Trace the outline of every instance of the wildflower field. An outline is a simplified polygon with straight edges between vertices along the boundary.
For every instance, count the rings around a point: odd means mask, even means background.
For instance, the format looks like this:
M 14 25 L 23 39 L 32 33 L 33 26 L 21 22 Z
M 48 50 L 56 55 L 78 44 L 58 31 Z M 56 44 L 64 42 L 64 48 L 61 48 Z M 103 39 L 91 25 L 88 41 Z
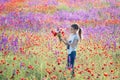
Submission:
M 120 80 L 120 12 L 119 14 L 120 6 L 120 0 L 0 0 L 0 80 Z M 62 32 L 62 37 L 68 37 L 70 29 L 70 24 L 77 23 L 82 29 L 82 40 L 78 44 L 76 57 L 75 64 L 75 74 L 72 79 L 70 74 L 71 70 L 66 68 L 67 58 L 67 52 L 66 47 L 63 43 L 59 41 L 58 37 L 51 32 L 54 31 L 59 27 Z

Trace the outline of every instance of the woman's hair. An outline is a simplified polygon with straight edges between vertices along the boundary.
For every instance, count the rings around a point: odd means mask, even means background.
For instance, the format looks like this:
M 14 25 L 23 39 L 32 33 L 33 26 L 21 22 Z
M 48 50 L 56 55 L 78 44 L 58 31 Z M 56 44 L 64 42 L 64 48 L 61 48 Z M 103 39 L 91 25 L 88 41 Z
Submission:
M 79 26 L 77 24 L 73 24 L 70 26 L 74 29 L 78 30 L 79 29 L 79 32 L 78 33 L 81 40 L 82 36 L 81 38 L 82 31 L 81 28 L 77 27 Z

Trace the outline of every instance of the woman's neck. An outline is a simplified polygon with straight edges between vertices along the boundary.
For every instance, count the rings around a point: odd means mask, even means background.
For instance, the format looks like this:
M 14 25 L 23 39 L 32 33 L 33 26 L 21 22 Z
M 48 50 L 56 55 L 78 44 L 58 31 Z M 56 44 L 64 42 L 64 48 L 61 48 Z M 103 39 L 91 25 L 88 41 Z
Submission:
M 70 34 L 75 35 L 77 33 L 72 33 Z

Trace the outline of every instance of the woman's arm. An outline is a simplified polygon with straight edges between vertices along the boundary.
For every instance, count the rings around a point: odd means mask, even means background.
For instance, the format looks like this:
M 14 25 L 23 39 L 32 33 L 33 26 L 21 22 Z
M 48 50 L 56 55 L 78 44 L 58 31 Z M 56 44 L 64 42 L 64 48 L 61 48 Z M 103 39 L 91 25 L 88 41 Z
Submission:
M 71 43 L 67 43 L 69 42 L 65 39 L 62 39 L 62 40 L 65 45 L 69 45 L 73 48 L 77 45 L 78 41 L 78 39 L 73 39 L 75 40 Z
M 61 39 L 62 42 L 66 45 L 68 45 L 68 41 L 65 39 Z

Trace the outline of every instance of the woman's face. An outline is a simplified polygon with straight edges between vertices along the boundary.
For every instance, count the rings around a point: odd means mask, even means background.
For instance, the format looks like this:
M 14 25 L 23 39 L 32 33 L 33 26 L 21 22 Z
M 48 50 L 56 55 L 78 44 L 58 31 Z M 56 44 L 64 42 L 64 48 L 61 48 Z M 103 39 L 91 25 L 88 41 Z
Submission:
M 71 31 L 70 29 L 71 33 L 76 33 L 76 30 L 75 29 L 71 27 Z

